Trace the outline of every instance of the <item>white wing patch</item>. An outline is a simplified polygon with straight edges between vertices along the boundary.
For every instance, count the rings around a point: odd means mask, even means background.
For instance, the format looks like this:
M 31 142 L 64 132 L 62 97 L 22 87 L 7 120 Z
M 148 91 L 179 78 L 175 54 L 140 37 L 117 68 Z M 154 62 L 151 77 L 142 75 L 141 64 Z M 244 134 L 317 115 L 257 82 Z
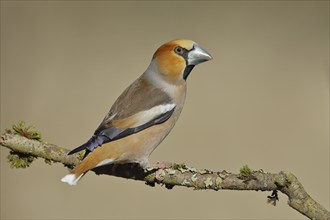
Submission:
M 175 106 L 175 104 L 171 103 L 172 104 L 168 104 L 156 106 L 152 108 L 149 110 L 147 111 L 152 111 L 159 112 L 161 114 L 165 113 L 172 110 Z
M 167 104 L 161 105 L 156 106 L 148 110 L 137 113 L 138 118 L 141 119 L 133 126 L 136 126 L 137 127 L 149 122 L 150 121 L 158 116 L 159 116 L 174 109 L 176 105 L 172 103 L 171 104 Z

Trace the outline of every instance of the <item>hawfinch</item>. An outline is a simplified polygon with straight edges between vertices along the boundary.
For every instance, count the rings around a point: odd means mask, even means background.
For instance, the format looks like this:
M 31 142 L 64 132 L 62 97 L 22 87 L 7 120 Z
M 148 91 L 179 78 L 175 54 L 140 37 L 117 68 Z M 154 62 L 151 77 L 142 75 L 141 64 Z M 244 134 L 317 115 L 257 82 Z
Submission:
M 184 104 L 186 93 L 186 80 L 193 68 L 198 64 L 212 59 L 211 55 L 204 50 L 196 43 L 190 40 L 173 40 L 159 47 L 153 56 L 150 64 L 144 73 L 123 92 L 115 102 L 110 110 L 92 136 L 86 143 L 71 151 L 69 155 L 85 150 L 84 159 L 67 175 L 60 180 L 71 185 L 76 185 L 81 177 L 88 171 L 96 167 L 114 163 L 137 163 L 144 168 L 149 166 L 148 157 L 169 133 L 174 126 L 180 114 Z

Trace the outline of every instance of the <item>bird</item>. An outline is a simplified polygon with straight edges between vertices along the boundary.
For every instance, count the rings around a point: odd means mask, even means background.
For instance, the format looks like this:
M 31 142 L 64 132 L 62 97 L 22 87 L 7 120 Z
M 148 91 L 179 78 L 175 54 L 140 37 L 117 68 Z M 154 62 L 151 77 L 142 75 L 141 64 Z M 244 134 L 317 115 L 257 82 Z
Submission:
M 60 180 L 71 185 L 77 185 L 78 181 L 90 170 L 98 167 L 110 164 L 114 164 L 137 163 L 141 168 L 146 168 L 150 166 L 148 158 L 155 149 L 171 131 L 179 117 L 185 101 L 186 93 L 186 85 L 188 76 L 196 65 L 211 60 L 212 56 L 195 42 L 191 40 L 181 39 L 177 39 L 168 42 L 160 46 L 153 55 L 150 63 L 145 72 L 128 87 L 123 92 L 116 100 L 103 120 L 90 139 L 85 143 L 69 152 L 69 155 L 85 150 L 84 156 L 80 163 L 65 176 Z

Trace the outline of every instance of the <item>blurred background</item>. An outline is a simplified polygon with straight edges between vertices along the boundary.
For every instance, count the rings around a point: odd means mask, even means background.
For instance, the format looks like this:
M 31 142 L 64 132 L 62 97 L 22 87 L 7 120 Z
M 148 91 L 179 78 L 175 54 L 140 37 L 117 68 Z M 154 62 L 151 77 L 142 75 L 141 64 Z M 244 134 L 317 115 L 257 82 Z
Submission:
M 162 44 L 173 39 L 186 38 L 196 41 L 213 56 L 213 60 L 196 67 L 188 79 L 188 91 L 185 107 L 176 126 L 168 137 L 152 154 L 151 161 L 168 161 L 182 163 L 195 167 L 236 172 L 245 164 L 256 170 L 262 169 L 268 172 L 290 171 L 296 175 L 310 195 L 329 210 L 329 1 L 323 1 L 158 1 L 1 1 L 1 132 L 19 120 L 36 125 L 46 141 L 71 149 L 83 143 L 90 137 L 120 93 L 146 69 L 155 50 Z M 286 205 L 287 197 L 281 194 L 279 204 L 275 207 L 266 203 L 269 192 L 199 191 L 177 186 L 172 191 L 159 186 L 152 188 L 140 182 L 108 176 L 98 176 L 89 172 L 75 188 L 59 181 L 68 171 L 62 164 L 47 165 L 40 158 L 27 169 L 11 169 L 5 159 L 9 150 L 1 147 L 1 219 L 7 219 L 175 219 L 304 219 L 302 215 Z

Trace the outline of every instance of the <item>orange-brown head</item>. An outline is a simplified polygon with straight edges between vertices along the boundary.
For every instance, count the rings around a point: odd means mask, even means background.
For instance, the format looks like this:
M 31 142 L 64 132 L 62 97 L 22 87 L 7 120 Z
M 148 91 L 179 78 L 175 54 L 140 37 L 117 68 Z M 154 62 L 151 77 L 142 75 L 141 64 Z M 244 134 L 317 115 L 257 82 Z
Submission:
M 153 58 L 157 66 L 160 73 L 168 80 L 172 82 L 175 82 L 181 79 L 186 80 L 193 67 L 198 64 L 212 59 L 211 55 L 201 48 L 198 44 L 193 41 L 189 40 L 181 40 L 174 40 L 167 43 L 158 48 L 156 52 L 154 53 Z

